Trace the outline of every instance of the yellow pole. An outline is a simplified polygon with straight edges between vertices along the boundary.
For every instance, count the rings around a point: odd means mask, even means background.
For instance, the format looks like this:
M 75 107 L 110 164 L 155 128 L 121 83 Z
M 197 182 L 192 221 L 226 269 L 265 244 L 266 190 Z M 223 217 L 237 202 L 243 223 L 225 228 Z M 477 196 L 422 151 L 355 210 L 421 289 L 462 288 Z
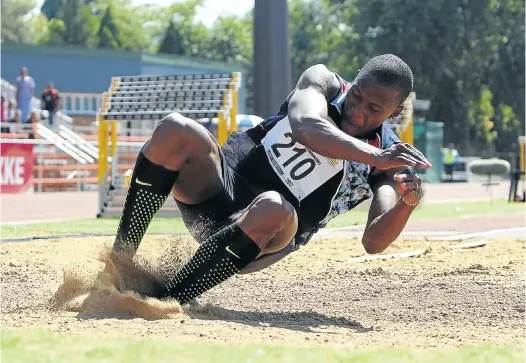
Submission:
M 98 147 L 99 151 L 98 166 L 98 183 L 101 184 L 103 180 L 103 179 L 104 171 L 103 173 L 104 165 L 104 159 L 103 138 L 103 123 L 102 118 L 101 116 L 97 116 L 98 126 Z
M 226 119 L 222 112 L 221 111 L 218 115 L 218 123 L 217 130 L 218 142 L 221 146 L 222 145 L 227 141 L 228 137 L 228 129 Z
M 101 121 L 101 138 L 102 136 L 101 142 L 99 146 L 99 149 L 101 153 L 99 161 L 102 161 L 102 167 L 99 172 L 99 176 L 101 183 L 108 170 L 108 147 L 109 139 L 108 135 L 109 131 L 109 123 L 106 121 Z
M 111 137 L 111 156 L 114 157 L 116 153 L 117 143 L 117 135 L 118 125 L 118 121 L 114 120 L 113 122 L 112 120 Z
M 414 126 L 413 120 L 413 116 L 411 111 L 410 121 L 406 129 L 406 142 L 412 144 L 413 146 L 414 142 L 414 131 L 413 124 Z
M 237 101 L 237 92 L 234 84 L 230 84 L 231 96 L 232 104 L 230 110 L 230 133 L 237 131 Z
M 404 102 L 403 118 L 401 124 L 400 138 L 402 142 L 407 143 L 414 144 L 414 140 L 413 117 L 413 100 L 416 96 L 414 92 L 409 95 L 409 96 Z
M 103 112 L 107 111 L 107 110 L 109 103 L 110 94 L 105 92 L 104 94 L 103 92 L 103 97 L 102 108 L 101 112 Z
M 111 81 L 110 92 L 114 92 L 118 87 L 120 82 L 120 77 L 113 77 Z

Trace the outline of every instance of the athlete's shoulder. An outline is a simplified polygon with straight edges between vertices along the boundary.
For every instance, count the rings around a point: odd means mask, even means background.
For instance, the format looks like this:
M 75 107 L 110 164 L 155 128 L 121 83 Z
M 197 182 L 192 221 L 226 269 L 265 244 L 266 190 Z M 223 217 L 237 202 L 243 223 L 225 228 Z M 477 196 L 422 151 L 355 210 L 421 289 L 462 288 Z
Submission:
M 384 121 L 380 127 L 379 133 L 381 141 L 381 147 L 382 149 L 386 149 L 397 143 L 401 143 L 401 141 L 394 131 L 392 127 L 388 121 Z
M 331 71 L 330 71 L 326 65 L 319 63 L 321 64 L 316 64 L 309 67 L 305 69 L 304 73 L 303 71 L 303 76 L 311 78 L 318 78 L 329 77 L 335 73 Z
M 309 67 L 303 72 L 298 81 L 297 87 L 298 89 L 310 87 L 315 88 L 321 91 L 328 97 L 333 96 L 340 88 L 340 81 L 336 73 L 328 69 L 326 65 L 322 64 L 316 64 Z

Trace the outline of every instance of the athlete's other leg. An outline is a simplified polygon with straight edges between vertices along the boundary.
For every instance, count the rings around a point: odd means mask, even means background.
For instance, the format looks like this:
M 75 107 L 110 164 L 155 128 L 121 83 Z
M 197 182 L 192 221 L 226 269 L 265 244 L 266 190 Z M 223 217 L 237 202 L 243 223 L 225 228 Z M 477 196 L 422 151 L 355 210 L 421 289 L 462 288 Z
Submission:
M 233 223 L 212 236 L 200 246 L 195 254 L 181 270 L 167 281 L 166 287 L 161 297 L 171 297 L 183 304 L 188 302 L 237 273 L 250 264 L 255 258 L 278 251 L 286 247 L 294 237 L 297 230 L 297 216 L 293 206 L 284 199 L 279 193 L 270 191 L 260 194 L 249 206 L 242 216 Z
M 152 135 L 139 154 L 135 166 L 124 204 L 122 214 L 114 244 L 114 250 L 134 254 L 138 248 L 141 241 L 154 215 L 161 207 L 171 192 L 180 201 L 191 204 L 199 203 L 219 193 L 223 186 L 221 162 L 219 146 L 207 130 L 200 124 L 177 113 L 172 113 L 161 120 Z

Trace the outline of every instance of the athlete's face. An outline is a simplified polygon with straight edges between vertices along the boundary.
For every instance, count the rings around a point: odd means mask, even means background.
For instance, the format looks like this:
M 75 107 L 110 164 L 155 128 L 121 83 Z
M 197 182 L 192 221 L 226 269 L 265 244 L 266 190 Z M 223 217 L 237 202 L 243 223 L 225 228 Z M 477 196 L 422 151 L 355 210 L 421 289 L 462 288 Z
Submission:
M 345 102 L 343 106 L 341 129 L 346 133 L 352 136 L 359 136 L 364 135 L 380 126 L 384 120 L 397 116 L 403 110 L 400 105 L 399 92 L 396 88 L 378 85 L 374 76 L 366 75 L 354 81 L 350 89 L 347 94 Z

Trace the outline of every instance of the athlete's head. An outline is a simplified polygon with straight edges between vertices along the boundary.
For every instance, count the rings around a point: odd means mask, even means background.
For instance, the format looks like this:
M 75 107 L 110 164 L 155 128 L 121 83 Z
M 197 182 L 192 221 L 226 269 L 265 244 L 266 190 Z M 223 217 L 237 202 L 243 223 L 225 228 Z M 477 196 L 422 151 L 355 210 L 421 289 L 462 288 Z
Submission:
M 387 54 L 373 57 L 360 70 L 347 94 L 342 113 L 343 120 L 341 126 L 343 131 L 353 136 L 364 135 L 380 126 L 384 120 L 398 116 L 402 110 L 402 104 L 412 91 L 413 85 L 413 75 L 409 66 L 396 55 Z

